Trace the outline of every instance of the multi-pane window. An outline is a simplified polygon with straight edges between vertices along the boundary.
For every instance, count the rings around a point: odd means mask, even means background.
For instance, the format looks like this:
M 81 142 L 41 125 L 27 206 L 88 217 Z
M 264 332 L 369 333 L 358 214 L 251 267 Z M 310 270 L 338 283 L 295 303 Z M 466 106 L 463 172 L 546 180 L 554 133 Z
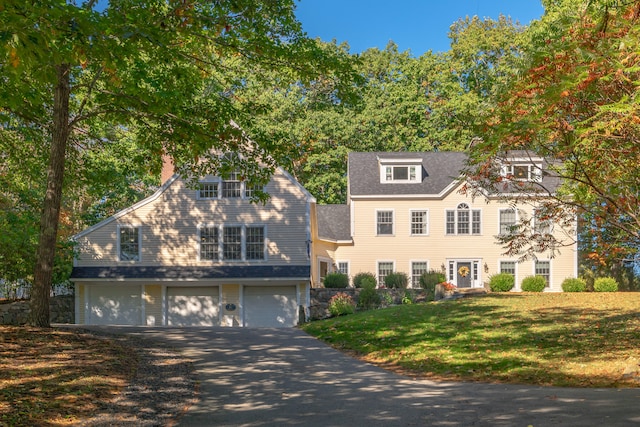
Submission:
M 509 274 L 515 276 L 516 272 L 516 262 L 514 261 L 501 261 L 500 264 L 500 273 L 504 273 Z
M 238 260 L 242 259 L 242 228 L 239 226 L 234 226 L 230 227 L 223 227 L 223 259 L 228 260 Z
M 255 196 L 258 191 L 263 191 L 263 187 L 259 185 L 250 185 L 246 183 L 245 184 L 246 187 L 245 192 L 245 196 L 248 200 L 249 199 Z
M 393 272 L 394 267 L 394 263 L 392 262 L 378 262 L 378 281 L 379 285 L 384 285 L 386 276 Z
M 122 261 L 140 261 L 140 235 L 138 227 L 120 227 L 119 244 L 119 259 Z
M 222 181 L 222 198 L 240 198 L 241 196 L 242 183 L 239 178 L 240 176 L 238 172 L 232 172 L 229 177 L 229 178 Z
M 516 222 L 516 213 L 515 209 L 504 209 L 499 211 L 499 222 L 500 220 L 499 229 L 499 234 L 503 235 L 507 235 L 511 234 L 514 229 Z
M 414 261 L 411 265 L 412 288 L 420 288 L 420 278 L 422 274 L 428 272 L 428 263 L 425 261 Z
M 424 235 L 428 234 L 428 224 L 427 219 L 428 221 L 427 210 L 421 211 L 411 211 L 411 235 Z
M 552 233 L 552 221 L 545 217 L 544 213 L 539 209 L 534 210 L 534 216 L 533 220 L 534 224 L 534 232 L 538 234 L 548 234 Z
M 384 166 L 384 181 L 389 182 L 418 182 L 418 170 L 419 166 L 415 165 L 409 166 Z
M 545 278 L 546 282 L 546 287 L 550 287 L 550 261 L 539 261 L 539 260 L 535 262 L 535 275 L 542 276 Z
M 377 211 L 377 235 L 393 235 L 393 211 Z
M 523 181 L 531 181 L 540 182 L 542 179 L 542 165 L 538 164 L 524 163 L 519 164 L 513 164 L 503 167 L 503 176 L 516 180 Z
M 345 261 L 340 261 L 342 262 L 338 262 L 337 265 L 338 270 L 340 273 L 348 276 L 349 274 L 349 262 Z
M 199 185 L 199 190 L 198 197 L 201 199 L 218 199 L 218 182 L 200 182 Z
M 265 238 L 264 227 L 261 226 L 257 227 L 246 227 L 246 260 L 261 260 L 265 258 Z
M 466 235 L 470 234 L 477 235 L 481 234 L 481 210 L 474 210 L 470 209 L 469 205 L 465 203 L 460 203 L 455 211 L 451 210 L 446 211 L 446 234 L 455 234 Z
M 216 227 L 204 227 L 200 229 L 200 260 L 219 260 L 219 229 Z

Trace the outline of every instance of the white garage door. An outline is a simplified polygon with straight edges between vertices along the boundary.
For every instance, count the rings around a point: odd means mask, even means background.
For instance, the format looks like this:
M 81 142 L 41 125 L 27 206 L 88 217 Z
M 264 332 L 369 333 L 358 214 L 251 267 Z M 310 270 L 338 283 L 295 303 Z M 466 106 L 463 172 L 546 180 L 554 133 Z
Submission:
M 219 317 L 219 287 L 167 287 L 167 324 L 170 326 L 217 326 L 220 324 Z
M 103 325 L 139 325 L 142 323 L 141 314 L 141 286 L 100 285 L 100 286 L 87 286 L 88 294 L 89 312 L 86 321 L 87 324 Z
M 297 324 L 298 312 L 296 286 L 264 286 L 260 287 L 256 286 L 244 287 L 244 316 L 245 326 L 252 327 L 292 327 Z

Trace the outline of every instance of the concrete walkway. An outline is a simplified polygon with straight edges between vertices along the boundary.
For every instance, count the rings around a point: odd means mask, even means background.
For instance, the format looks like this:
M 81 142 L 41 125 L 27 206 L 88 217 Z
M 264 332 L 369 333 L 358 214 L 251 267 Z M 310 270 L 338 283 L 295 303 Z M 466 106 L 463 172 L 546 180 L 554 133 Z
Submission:
M 534 426 L 640 426 L 640 389 L 577 389 L 469 383 L 445 383 L 412 379 L 394 374 L 350 358 L 296 329 L 198 328 L 184 328 L 180 329 L 109 327 L 107 331 L 139 335 L 164 341 L 173 347 L 180 348 L 195 361 L 195 368 L 200 380 L 200 401 L 179 420 L 180 426 L 350 426 Z

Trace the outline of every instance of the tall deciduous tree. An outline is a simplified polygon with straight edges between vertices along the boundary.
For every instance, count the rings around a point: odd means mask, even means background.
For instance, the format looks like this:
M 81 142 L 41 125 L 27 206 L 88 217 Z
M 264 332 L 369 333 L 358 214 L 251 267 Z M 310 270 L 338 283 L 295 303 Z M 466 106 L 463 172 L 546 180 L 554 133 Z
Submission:
M 47 136 L 47 143 L 38 148 L 49 150 L 45 194 L 42 206 L 39 240 L 32 293 L 32 323 L 37 326 L 49 326 L 48 296 L 50 292 L 67 159 L 72 151 L 97 150 L 116 139 L 119 130 L 126 129 L 136 136 L 139 147 L 153 157 L 149 160 L 157 170 L 162 153 L 168 153 L 179 167 L 197 174 L 238 169 L 251 181 L 266 182 L 281 156 L 289 151 L 289 147 L 272 140 L 267 133 L 254 131 L 253 118 L 257 112 L 251 98 L 243 97 L 247 75 L 259 76 L 275 69 L 284 80 L 307 82 L 319 73 L 330 76 L 342 72 L 349 73 L 348 61 L 322 50 L 315 41 L 306 38 L 295 18 L 293 0 L 256 2 L 252 0 L 197 1 L 166 1 L 110 0 L 106 9 L 97 11 L 93 0 L 80 3 L 57 0 L 34 2 L 7 0 L 0 7 L 0 131 L 23 134 L 38 128 Z M 213 146 L 220 152 L 232 151 L 241 154 L 239 164 L 229 165 L 210 155 Z M 248 142 L 245 132 L 253 138 Z
M 598 263 L 624 259 L 636 253 L 640 245 L 640 174 L 637 166 L 640 161 L 640 105 L 638 101 L 638 82 L 640 78 L 640 2 L 608 0 L 594 1 L 567 0 L 545 2 L 546 12 L 541 21 L 527 31 L 529 41 L 525 64 L 519 79 L 515 81 L 488 122 L 489 137 L 474 150 L 476 163 L 475 174 L 481 178 L 490 178 L 491 158 L 512 150 L 523 149 L 558 162 L 551 172 L 564 180 L 565 186 L 550 195 L 556 198 L 544 207 L 548 220 L 567 221 L 579 214 L 584 231 L 583 246 Z M 514 235 L 514 247 L 527 247 L 528 233 Z

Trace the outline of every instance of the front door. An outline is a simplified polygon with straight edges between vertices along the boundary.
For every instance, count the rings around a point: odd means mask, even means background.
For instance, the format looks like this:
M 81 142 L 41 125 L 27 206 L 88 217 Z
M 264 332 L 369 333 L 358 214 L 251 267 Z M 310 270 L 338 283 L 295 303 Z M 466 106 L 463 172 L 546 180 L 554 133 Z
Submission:
M 457 288 L 470 288 L 472 281 L 471 282 L 472 276 L 472 262 L 457 262 Z

